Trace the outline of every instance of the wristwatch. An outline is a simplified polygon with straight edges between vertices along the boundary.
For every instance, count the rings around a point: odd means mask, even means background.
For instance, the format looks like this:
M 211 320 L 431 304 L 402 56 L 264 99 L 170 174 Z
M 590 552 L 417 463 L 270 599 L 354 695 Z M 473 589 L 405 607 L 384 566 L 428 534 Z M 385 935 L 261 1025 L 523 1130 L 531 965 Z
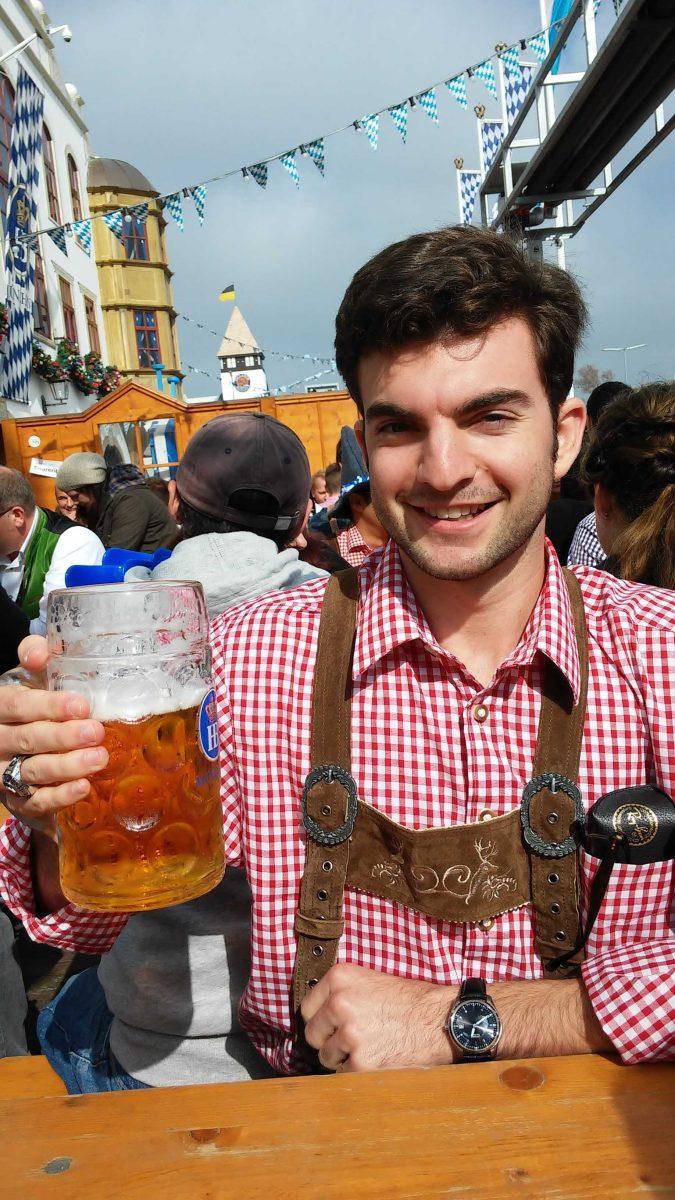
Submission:
M 459 1051 L 460 1061 L 465 1062 L 488 1061 L 494 1058 L 502 1031 L 502 1025 L 496 1007 L 487 993 L 485 980 L 480 978 L 468 978 L 462 984 L 459 994 L 450 1011 L 445 1026 L 445 1031 L 453 1046 Z

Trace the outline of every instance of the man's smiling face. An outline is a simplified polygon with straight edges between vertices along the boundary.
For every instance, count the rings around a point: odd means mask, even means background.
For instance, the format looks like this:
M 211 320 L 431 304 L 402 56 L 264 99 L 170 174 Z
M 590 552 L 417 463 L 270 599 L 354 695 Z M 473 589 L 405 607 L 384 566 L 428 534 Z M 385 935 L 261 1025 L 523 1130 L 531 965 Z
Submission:
M 386 353 L 376 352 L 365 356 L 359 366 L 359 383 L 366 416 L 360 434 L 368 458 L 372 499 L 379 519 L 406 557 L 427 575 L 446 580 L 475 579 L 515 554 L 542 525 L 555 477 L 565 473 L 574 458 L 583 423 L 576 422 L 575 437 L 563 433 L 565 422 L 558 422 L 562 437 L 557 461 L 558 438 L 536 359 L 533 337 L 525 321 L 516 317 L 505 320 L 478 337 L 458 338 Z

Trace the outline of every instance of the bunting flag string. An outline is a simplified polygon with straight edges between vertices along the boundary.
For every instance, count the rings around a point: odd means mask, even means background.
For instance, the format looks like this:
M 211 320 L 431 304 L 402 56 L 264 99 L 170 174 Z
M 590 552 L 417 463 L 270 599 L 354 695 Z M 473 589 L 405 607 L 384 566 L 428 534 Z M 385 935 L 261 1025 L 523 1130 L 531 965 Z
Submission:
M 324 141 L 322 137 L 304 145 L 303 149 L 316 165 L 323 178 L 325 169 L 324 148 Z
M 393 121 L 395 126 L 401 137 L 404 144 L 406 143 L 408 123 L 408 103 L 401 103 L 391 107 L 387 110 Z
M 520 69 L 519 54 L 517 46 L 512 46 L 505 49 L 499 56 L 511 75 L 517 75 Z
M 492 96 L 497 100 L 497 90 L 494 70 L 492 62 L 488 59 L 474 68 L 473 73 L 477 78 L 481 79 Z
M 326 364 L 335 370 L 335 360 L 329 357 L 324 357 L 307 354 L 299 354 L 265 349 L 265 355 L 279 358 L 285 361 L 290 360 L 298 360 L 311 362 L 319 364 Z M 181 320 L 193 325 L 216 338 L 222 340 L 222 330 L 220 333 L 182 313 L 179 316 Z M 228 340 L 233 342 L 246 351 L 259 350 L 259 347 L 230 338 Z
M 534 77 L 534 68 L 531 64 L 519 62 L 517 74 L 506 70 L 504 75 L 505 91 L 505 104 L 508 128 L 511 128 L 524 102 Z
M 164 206 L 180 230 L 184 231 L 184 224 L 182 200 L 180 193 L 176 192 L 169 195 L 164 198 Z
M 467 109 L 467 78 L 478 78 L 494 98 L 498 98 L 493 58 L 501 58 L 512 75 L 519 72 L 518 47 L 524 45 L 530 47 L 540 63 L 544 61 L 548 53 L 549 35 L 554 35 L 564 19 L 560 18 L 544 29 L 509 46 L 500 43 L 494 54 L 446 79 L 438 81 L 403 101 L 392 104 L 310 141 L 300 144 L 283 154 L 276 154 L 255 164 L 226 171 L 157 198 L 157 203 L 163 204 L 180 230 L 184 229 L 182 197 L 192 196 L 199 221 L 203 223 L 206 186 L 235 176 L 252 177 L 262 189 L 267 185 L 269 163 L 279 161 L 298 188 L 301 182 L 295 155 L 300 152 L 311 158 L 323 177 L 325 173 L 325 141 L 352 128 L 364 130 L 372 148 L 377 149 L 379 138 L 379 119 L 383 112 L 388 112 L 402 140 L 406 143 L 408 128 L 408 107 L 418 104 L 432 121 L 438 125 L 437 87 L 445 86 L 462 109 Z M 90 220 L 101 217 L 117 238 L 123 241 L 123 215 L 127 210 L 94 214 Z M 28 235 L 17 230 L 14 238 L 15 242 L 25 241 Z M 34 232 L 52 236 L 55 230 L 45 228 Z M 617 10 L 621 0 L 614 0 Z M 67 232 L 66 225 L 57 228 Z
M 497 154 L 500 145 L 503 139 L 503 121 L 496 119 L 490 120 L 481 120 L 480 124 L 481 130 L 481 142 L 484 168 L 487 175 Z
M 373 150 L 377 150 L 378 146 L 379 124 L 379 114 L 374 114 L 362 118 L 359 123 L 360 126 L 364 131 Z
M 149 209 L 149 202 L 142 202 L 129 208 L 127 211 L 143 224 L 147 221 Z
M 261 188 L 266 188 L 268 175 L 267 163 L 263 162 L 262 163 L 256 164 L 246 169 L 250 175 Z
M 446 82 L 446 86 L 463 109 L 467 110 L 467 91 L 466 82 L 464 76 L 459 76 Z
M 285 154 L 280 156 L 279 160 L 297 187 L 299 187 L 299 176 L 295 156 L 295 151 L 291 150 Z
M 107 227 L 118 239 L 122 241 L 124 233 L 123 222 L 123 215 L 120 209 L 103 214 L 103 220 Z
M 438 124 L 438 118 L 437 103 L 435 89 L 431 88 L 417 95 L 415 99 L 434 123 Z
M 528 39 L 526 43 L 528 47 L 535 53 L 540 63 L 544 62 L 548 53 L 548 44 L 545 32 L 541 32 Z
M 198 185 L 189 189 L 192 197 L 201 227 L 204 221 L 206 197 L 206 188 L 202 185 Z
M 67 226 L 58 226 L 51 229 L 48 229 L 47 232 L 52 240 L 60 251 L 67 256 L 66 233 L 69 227 Z
M 482 180 L 481 171 L 460 169 L 458 173 L 459 177 L 460 205 L 460 219 L 462 224 L 471 224 L 476 198 L 478 194 Z
M 73 222 L 72 228 L 75 236 L 83 250 L 90 256 L 91 251 L 92 237 L 90 218 Z

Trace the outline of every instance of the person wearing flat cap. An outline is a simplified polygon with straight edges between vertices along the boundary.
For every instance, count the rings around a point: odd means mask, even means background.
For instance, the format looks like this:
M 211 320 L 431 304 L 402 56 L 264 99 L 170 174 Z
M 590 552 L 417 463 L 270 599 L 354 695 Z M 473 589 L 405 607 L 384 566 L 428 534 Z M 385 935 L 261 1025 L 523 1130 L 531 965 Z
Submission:
M 57 488 L 68 495 L 77 504 L 77 518 L 97 533 L 106 548 L 117 547 L 151 554 L 161 547 L 172 547 L 179 538 L 179 532 L 166 507 L 147 485 L 144 475 L 139 468 L 131 464 L 123 463 L 109 467 L 104 457 L 94 452 L 80 452 L 69 456 L 60 467 L 55 480 Z
M 353 429 L 346 425 L 341 432 L 341 487 L 338 499 L 332 507 L 317 514 L 310 524 L 310 529 L 334 539 L 338 552 L 348 565 L 358 567 L 373 550 L 384 545 L 389 537 L 377 518 L 371 501 L 369 477 L 365 463 Z

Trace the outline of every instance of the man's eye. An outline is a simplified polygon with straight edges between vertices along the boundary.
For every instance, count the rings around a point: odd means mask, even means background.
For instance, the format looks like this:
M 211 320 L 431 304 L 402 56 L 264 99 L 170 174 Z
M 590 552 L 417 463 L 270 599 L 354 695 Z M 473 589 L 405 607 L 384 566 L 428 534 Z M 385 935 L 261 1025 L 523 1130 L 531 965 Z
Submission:
M 405 423 L 401 421 L 389 421 L 379 426 L 377 432 L 381 434 L 395 434 L 404 432 L 408 430 L 409 426 Z
M 497 427 L 505 425 L 513 419 L 505 413 L 495 412 L 484 413 L 480 418 L 480 423 L 482 423 Z

